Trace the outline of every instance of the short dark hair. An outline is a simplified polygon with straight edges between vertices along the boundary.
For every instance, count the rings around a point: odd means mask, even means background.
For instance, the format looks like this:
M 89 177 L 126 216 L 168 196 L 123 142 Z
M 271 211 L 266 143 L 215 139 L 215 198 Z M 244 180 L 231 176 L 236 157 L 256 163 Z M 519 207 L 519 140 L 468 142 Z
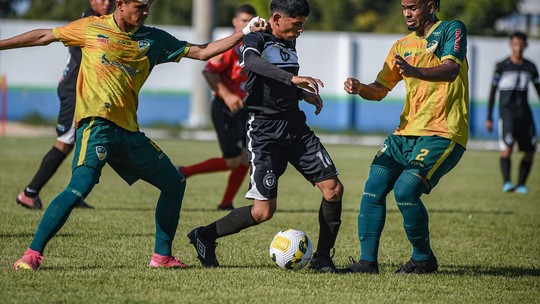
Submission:
M 510 40 L 517 38 L 523 40 L 526 44 L 527 42 L 527 36 L 524 32 L 518 31 L 513 33 L 510 36 Z
M 256 10 L 252 5 L 248 4 L 243 4 L 239 6 L 238 6 L 235 11 L 235 16 L 236 16 L 242 13 L 246 13 L 247 14 L 256 16 L 257 14 Z
M 309 16 L 310 12 L 310 8 L 309 4 L 307 0 L 272 0 L 270 6 L 270 11 L 273 15 L 275 12 L 279 12 L 289 17 L 294 18 L 300 16 L 305 17 Z

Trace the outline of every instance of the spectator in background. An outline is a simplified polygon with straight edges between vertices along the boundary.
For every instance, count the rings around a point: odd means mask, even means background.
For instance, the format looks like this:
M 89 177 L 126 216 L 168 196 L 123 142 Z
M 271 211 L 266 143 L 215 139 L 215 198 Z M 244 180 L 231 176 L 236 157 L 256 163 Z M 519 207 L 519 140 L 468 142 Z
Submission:
M 230 170 L 226 189 L 218 208 L 220 210 L 233 210 L 233 200 L 240 187 L 249 168 L 247 163 L 246 150 L 246 128 L 247 114 L 243 107 L 243 99 L 246 95 L 245 86 L 247 75 L 239 63 L 240 49 L 241 43 L 232 49 L 209 60 L 203 72 L 206 80 L 213 91 L 214 95 L 211 113 L 212 119 L 222 153 L 222 158 L 211 158 L 193 165 L 180 167 L 180 172 L 187 178 L 197 174 Z M 241 31 L 245 26 L 256 14 L 255 8 L 247 3 L 236 8 L 232 22 L 235 32 Z
M 75 141 L 75 133 L 74 116 L 75 106 L 77 77 L 79 70 L 82 55 L 79 47 L 73 46 L 69 48 L 69 56 L 67 65 L 64 71 L 63 76 L 58 85 L 57 91 L 60 102 L 60 108 L 56 126 L 57 138 L 55 144 L 51 149 L 44 157 L 41 164 L 30 183 L 23 191 L 19 193 L 16 199 L 17 203 L 26 208 L 33 209 L 42 209 L 42 204 L 39 193 L 44 186 L 52 177 L 68 155 L 73 149 Z M 107 15 L 110 12 L 113 4 L 113 0 L 89 0 L 90 4 L 90 8 L 83 12 L 82 17 Z M 94 208 L 81 199 L 76 206 L 82 208 Z
M 524 58 L 523 53 L 527 45 L 527 37 L 524 33 L 516 32 L 510 36 L 509 42 L 511 53 L 509 57 L 496 64 L 489 98 L 487 118 L 485 124 L 488 131 L 493 132 L 493 121 L 492 116 L 497 89 L 499 92 L 499 132 L 501 153 L 500 158 L 500 165 L 503 178 L 502 192 L 528 193 L 528 189 L 525 185 L 531 169 L 536 148 L 536 134 L 534 121 L 528 101 L 528 86 L 531 81 L 540 97 L 540 81 L 538 71 L 534 63 Z M 511 155 L 516 140 L 520 149 L 524 154 L 520 164 L 517 187 L 511 181 Z

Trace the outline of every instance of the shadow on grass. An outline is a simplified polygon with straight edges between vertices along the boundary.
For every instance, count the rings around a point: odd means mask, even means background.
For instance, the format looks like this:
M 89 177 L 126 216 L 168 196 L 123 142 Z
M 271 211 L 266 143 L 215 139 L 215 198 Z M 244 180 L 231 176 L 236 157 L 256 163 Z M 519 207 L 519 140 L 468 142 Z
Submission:
M 443 271 L 438 272 L 442 274 L 453 275 L 457 275 L 464 276 L 462 275 L 483 276 L 489 276 L 516 277 L 529 276 L 540 277 L 540 269 L 536 269 L 517 267 L 489 267 L 477 265 L 470 266 L 454 265 L 444 265 Z
M 486 265 L 450 265 L 444 264 L 440 270 L 434 275 L 466 276 L 491 276 L 512 278 L 528 276 L 539 277 L 540 275 L 540 269 L 533 268 L 513 267 L 490 267 Z M 400 264 L 389 264 L 394 269 L 399 269 L 402 265 Z
M 86 232 L 82 233 L 59 233 L 54 236 L 54 238 L 71 237 L 78 237 L 85 238 L 97 236 L 100 236 L 104 238 L 108 238 L 112 236 L 120 238 L 121 237 L 152 237 L 155 235 L 153 232 L 143 233 L 116 233 L 112 234 L 94 233 L 89 233 Z M 8 234 L 0 234 L 0 238 L 24 238 L 33 237 L 36 233 L 22 233 L 12 234 L 6 233 Z
M 515 213 L 508 211 L 501 211 L 479 210 L 470 210 L 436 209 L 427 211 L 430 213 L 437 213 L 460 214 L 478 214 L 501 215 L 510 215 Z M 279 206 L 275 213 L 287 213 L 296 214 L 311 213 L 318 214 L 319 209 L 279 209 Z M 182 211 L 195 212 L 211 212 L 209 211 L 221 212 L 225 214 L 229 213 L 224 211 L 215 209 L 193 208 L 182 208 Z M 343 209 L 341 213 L 358 213 L 358 209 Z M 387 210 L 387 213 L 399 213 L 399 210 L 390 209 L 392 210 Z

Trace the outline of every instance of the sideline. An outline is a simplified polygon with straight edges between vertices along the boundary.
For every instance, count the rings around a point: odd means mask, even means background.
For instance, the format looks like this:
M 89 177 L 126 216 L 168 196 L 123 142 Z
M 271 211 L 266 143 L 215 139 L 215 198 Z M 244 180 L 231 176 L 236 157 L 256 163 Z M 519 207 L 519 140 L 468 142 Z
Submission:
M 367 135 L 351 135 L 329 134 L 322 134 L 318 133 L 317 135 L 321 140 L 325 144 L 354 145 L 373 146 L 379 146 L 384 142 L 385 136 Z M 140 128 L 143 132 L 153 139 L 168 139 L 175 138 L 187 140 L 216 141 L 216 136 L 214 130 L 181 130 L 176 137 L 168 130 Z M 54 127 L 42 126 L 34 126 L 17 122 L 9 121 L 5 123 L 6 128 L 5 133 L 7 137 L 28 137 L 55 136 L 56 134 Z M 492 140 L 469 140 L 467 147 L 468 150 L 480 150 L 499 151 L 499 146 L 498 141 Z M 537 149 L 538 154 L 540 151 L 540 142 Z

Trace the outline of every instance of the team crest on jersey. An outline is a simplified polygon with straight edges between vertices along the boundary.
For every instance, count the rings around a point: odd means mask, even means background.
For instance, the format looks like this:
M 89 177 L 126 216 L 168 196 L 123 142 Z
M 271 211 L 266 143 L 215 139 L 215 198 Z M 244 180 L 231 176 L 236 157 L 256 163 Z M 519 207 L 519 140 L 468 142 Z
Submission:
M 284 50 L 280 48 L 280 55 L 283 61 L 289 61 L 291 57 L 291 55 L 287 52 Z
M 105 159 L 107 155 L 107 153 L 106 149 L 102 146 L 97 146 L 96 149 L 96 154 L 99 160 L 101 160 L 101 161 Z
M 385 144 L 383 144 L 379 149 L 376 155 L 376 157 L 380 157 L 386 150 L 387 149 L 387 145 Z
M 108 44 L 109 42 L 109 37 L 106 36 L 102 34 L 98 34 L 97 37 L 97 42 Z
M 150 47 L 150 43 L 148 41 L 144 40 L 140 40 L 139 42 L 138 40 L 138 47 L 141 54 L 146 54 L 148 51 Z
M 275 174 L 271 171 L 270 171 L 264 176 L 263 181 L 263 183 L 264 187 L 270 190 L 274 188 L 276 184 L 276 178 Z
M 437 40 L 433 40 L 429 42 L 426 47 L 426 52 L 431 53 L 432 53 L 436 50 L 438 45 L 438 41 Z

